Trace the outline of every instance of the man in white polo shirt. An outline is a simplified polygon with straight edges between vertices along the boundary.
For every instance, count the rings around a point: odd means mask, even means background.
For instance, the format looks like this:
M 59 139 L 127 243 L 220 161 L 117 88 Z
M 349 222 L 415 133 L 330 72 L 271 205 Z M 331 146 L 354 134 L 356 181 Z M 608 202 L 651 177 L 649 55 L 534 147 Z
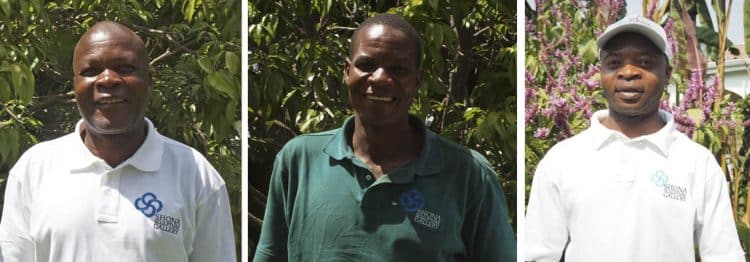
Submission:
M 95 25 L 80 38 L 73 55 L 74 91 L 78 108 L 83 119 L 76 126 L 75 133 L 36 145 L 23 154 L 9 173 L 0 230 L 0 260 L 15 261 L 235 261 L 235 249 L 228 196 L 224 181 L 204 157 L 194 149 L 159 134 L 149 120 L 144 117 L 153 82 L 143 41 L 127 27 L 113 22 L 102 22 Z
M 539 164 L 535 173 L 526 218 L 526 261 L 560 261 L 563 255 L 567 261 L 694 261 L 696 246 L 702 261 L 744 261 L 730 206 L 728 190 L 722 171 L 711 153 L 675 129 L 675 124 L 670 114 L 659 110 L 660 99 L 671 74 L 669 45 L 663 27 L 643 17 L 628 17 L 611 25 L 597 40 L 601 70 L 601 84 L 610 108 L 595 113 L 587 130 L 554 146 Z

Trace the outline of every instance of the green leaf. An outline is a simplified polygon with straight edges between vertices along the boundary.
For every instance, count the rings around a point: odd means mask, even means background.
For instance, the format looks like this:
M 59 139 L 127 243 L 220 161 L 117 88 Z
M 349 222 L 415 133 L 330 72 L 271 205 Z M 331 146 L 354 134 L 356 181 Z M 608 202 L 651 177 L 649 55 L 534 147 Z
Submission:
M 22 69 L 20 65 L 16 64 L 12 64 L 10 65 L 11 75 L 11 79 L 12 85 L 16 93 L 18 93 L 21 88 L 23 88 L 22 83 L 22 79 L 25 74 L 22 71 Z
M 184 3 L 184 7 L 183 11 L 184 17 L 188 22 L 192 21 L 193 16 L 195 12 L 196 2 L 196 0 L 189 0 Z
M 0 77 L 0 101 L 6 101 L 10 99 L 11 99 L 11 89 L 10 85 L 7 80 L 4 79 L 6 78 Z
M 19 151 L 19 133 L 17 130 L 11 129 L 7 134 L 8 137 L 6 142 L 9 148 L 8 153 L 6 159 L 10 159 L 14 160 L 17 159 Z
M 595 39 L 591 39 L 585 43 L 581 48 L 581 55 L 585 62 L 586 61 L 590 61 L 592 62 L 596 60 L 598 55 L 598 46 L 597 48 Z
M 0 163 L 4 163 L 3 159 L 7 160 L 11 158 L 9 158 L 9 154 L 11 150 L 10 141 L 10 137 L 8 133 L 9 129 L 0 129 Z
M 0 7 L 7 17 L 10 17 L 12 12 L 10 4 L 8 0 L 0 0 Z
M 215 71 L 214 66 L 210 59 L 207 57 L 202 56 L 197 59 L 197 62 L 200 67 L 205 73 L 210 74 L 214 72 Z
M 696 125 L 696 126 L 700 126 L 702 122 L 703 124 L 704 119 L 704 115 L 702 109 L 698 108 L 690 108 L 692 109 L 688 109 L 686 112 L 689 118 L 691 118 Z
M 22 66 L 24 75 L 22 80 L 23 86 L 19 94 L 20 99 L 24 104 L 28 104 L 32 101 L 35 88 L 35 79 L 33 73 L 30 68 L 26 67 L 27 66 Z
M 228 50 L 225 55 L 225 67 L 230 73 L 234 75 L 238 75 L 240 71 L 241 64 L 240 59 L 234 52 L 229 52 Z
M 215 88 L 222 93 L 223 93 L 228 97 L 232 99 L 236 99 L 237 97 L 234 87 L 234 85 L 230 77 L 227 75 L 225 71 L 216 71 L 216 72 L 209 74 L 206 79 L 211 86 Z

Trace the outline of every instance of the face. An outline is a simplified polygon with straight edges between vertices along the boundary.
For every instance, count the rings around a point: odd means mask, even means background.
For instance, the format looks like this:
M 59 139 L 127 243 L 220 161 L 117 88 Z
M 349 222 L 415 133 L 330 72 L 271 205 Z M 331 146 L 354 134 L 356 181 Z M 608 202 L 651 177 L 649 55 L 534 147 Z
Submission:
M 349 87 L 349 97 L 356 115 L 362 123 L 373 125 L 385 125 L 402 123 L 408 123 L 408 110 L 418 91 L 422 77 L 421 69 L 417 65 L 418 61 L 416 45 L 406 34 L 399 30 L 388 26 L 380 25 L 372 25 L 357 32 L 358 36 L 352 46 L 351 56 L 347 61 L 344 74 L 345 81 Z
M 87 131 L 108 135 L 125 133 L 136 128 L 143 128 L 147 102 L 152 88 L 152 80 L 149 73 L 147 59 L 141 42 L 134 38 L 134 35 L 120 30 L 110 30 L 104 29 L 86 34 L 78 43 L 74 57 L 74 91 L 78 108 L 86 124 Z
M 671 70 L 664 55 L 659 51 L 655 45 L 642 35 L 628 32 L 620 34 L 611 39 L 602 50 L 600 55 L 601 73 L 601 80 L 611 113 L 632 117 L 649 116 L 658 113 L 659 103 L 664 89 L 668 82 Z

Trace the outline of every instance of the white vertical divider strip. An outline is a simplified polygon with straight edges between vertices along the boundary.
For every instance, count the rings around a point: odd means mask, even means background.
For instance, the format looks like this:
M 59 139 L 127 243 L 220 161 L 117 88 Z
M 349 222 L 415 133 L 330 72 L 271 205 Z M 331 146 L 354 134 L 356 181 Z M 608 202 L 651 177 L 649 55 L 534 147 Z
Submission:
M 241 181 L 242 185 L 241 192 L 241 232 L 240 247 L 241 249 L 239 261 L 248 262 L 249 254 L 248 246 L 249 242 L 248 232 L 249 228 L 248 217 L 248 193 L 249 189 L 248 180 L 248 150 L 248 139 L 249 135 L 248 116 L 248 94 L 249 85 L 248 72 L 249 68 L 248 63 L 248 0 L 241 0 L 241 60 L 241 110 L 241 171 Z
M 526 186 L 525 179 L 525 0 L 517 0 L 516 2 L 517 52 L 517 58 L 516 62 L 517 74 L 516 88 L 517 94 L 517 132 L 516 137 L 517 159 L 517 172 L 516 176 L 517 182 L 516 212 L 517 255 L 517 261 L 522 262 L 524 258 L 525 230 L 525 190 Z

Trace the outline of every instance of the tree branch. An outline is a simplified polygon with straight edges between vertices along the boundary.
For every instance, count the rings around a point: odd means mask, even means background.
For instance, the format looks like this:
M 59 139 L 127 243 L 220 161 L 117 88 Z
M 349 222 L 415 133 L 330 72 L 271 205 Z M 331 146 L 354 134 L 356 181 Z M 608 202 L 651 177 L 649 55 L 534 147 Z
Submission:
M 22 120 L 11 111 L 10 110 L 1 100 L 0 102 L 0 106 L 10 115 L 12 119 L 22 126 L 25 126 Z

